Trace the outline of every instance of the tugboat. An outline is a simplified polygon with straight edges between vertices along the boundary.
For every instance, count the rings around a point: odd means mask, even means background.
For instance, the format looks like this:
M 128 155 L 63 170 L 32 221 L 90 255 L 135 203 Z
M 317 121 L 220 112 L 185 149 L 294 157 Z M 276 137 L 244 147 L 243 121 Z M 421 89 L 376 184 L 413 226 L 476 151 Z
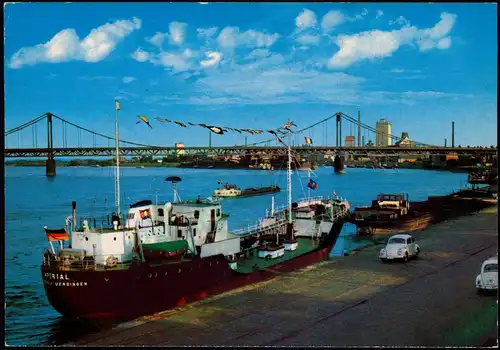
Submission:
M 221 188 L 214 190 L 213 195 L 216 197 L 244 197 L 260 195 L 279 192 L 281 187 L 274 185 L 261 187 L 241 189 L 234 184 L 224 184 Z M 219 184 L 223 184 L 220 181 Z
M 80 225 L 77 224 L 76 205 L 74 201 L 72 215 L 67 218 L 63 229 L 45 229 L 51 248 L 44 251 L 41 272 L 46 294 L 51 305 L 64 316 L 75 318 L 131 318 L 164 310 L 242 286 L 275 277 L 277 272 L 287 272 L 327 259 L 347 218 L 349 205 L 348 201 L 326 197 L 308 198 L 292 203 L 291 172 L 291 151 L 288 145 L 288 174 L 287 179 L 288 201 L 286 206 L 275 209 L 273 196 L 270 211 L 253 226 L 237 231 L 228 232 L 228 215 L 223 213 L 220 201 L 211 199 L 181 200 L 175 187 L 178 177 L 166 178 L 173 186 L 174 201 L 155 206 L 148 199 L 131 205 L 123 224 L 120 216 L 118 145 L 118 129 L 116 133 L 117 164 L 115 193 L 117 201 L 116 213 L 112 219 L 113 226 L 104 227 L 105 218 L 96 223 L 95 218 L 80 218 Z M 60 242 L 57 248 L 53 242 Z M 70 242 L 66 248 L 64 241 Z

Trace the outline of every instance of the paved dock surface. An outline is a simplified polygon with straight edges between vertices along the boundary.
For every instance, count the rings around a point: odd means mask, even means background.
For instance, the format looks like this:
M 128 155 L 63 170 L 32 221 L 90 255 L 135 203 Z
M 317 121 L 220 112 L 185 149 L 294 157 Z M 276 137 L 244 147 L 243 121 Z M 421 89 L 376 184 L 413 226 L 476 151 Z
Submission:
M 412 233 L 421 248 L 421 258 L 405 263 L 381 263 L 378 258 L 380 245 L 366 248 L 354 256 L 335 258 L 300 271 L 281 275 L 272 280 L 249 286 L 195 303 L 122 324 L 117 327 L 83 337 L 71 344 L 98 346 L 111 345 L 154 345 L 173 346 L 206 345 L 239 346 L 243 345 L 308 346 L 400 346 L 479 345 L 496 338 L 497 314 L 497 296 L 476 295 L 475 279 L 485 258 L 497 254 L 498 239 L 497 207 L 476 214 L 441 223 L 423 232 Z

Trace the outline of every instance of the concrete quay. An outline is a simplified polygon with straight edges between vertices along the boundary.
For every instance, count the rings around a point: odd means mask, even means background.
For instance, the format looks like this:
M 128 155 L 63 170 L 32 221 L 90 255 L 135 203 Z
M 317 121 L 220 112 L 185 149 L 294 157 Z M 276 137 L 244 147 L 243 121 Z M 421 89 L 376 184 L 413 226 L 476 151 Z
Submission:
M 70 344 L 98 346 L 112 345 L 209 346 L 452 346 L 476 346 L 496 344 L 498 315 L 497 295 L 476 295 L 475 280 L 483 260 L 498 253 L 498 219 L 497 206 L 475 214 L 440 223 L 421 232 L 412 233 L 421 248 L 421 257 L 406 263 L 381 263 L 377 257 L 381 245 L 365 248 L 353 256 L 338 257 L 293 273 L 279 275 L 272 280 L 249 286 L 171 310 L 140 318 L 103 331 L 85 336 Z

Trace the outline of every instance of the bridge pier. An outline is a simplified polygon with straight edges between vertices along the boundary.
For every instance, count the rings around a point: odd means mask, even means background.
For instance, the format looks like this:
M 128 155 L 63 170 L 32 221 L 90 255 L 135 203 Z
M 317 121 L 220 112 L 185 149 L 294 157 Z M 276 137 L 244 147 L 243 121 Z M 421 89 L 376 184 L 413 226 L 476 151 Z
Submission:
M 47 177 L 51 177 L 56 175 L 56 163 L 54 158 L 50 156 L 49 157 L 46 161 L 46 175 Z
M 335 156 L 334 163 L 334 172 L 340 174 L 344 173 L 344 155 L 342 154 L 338 154 Z

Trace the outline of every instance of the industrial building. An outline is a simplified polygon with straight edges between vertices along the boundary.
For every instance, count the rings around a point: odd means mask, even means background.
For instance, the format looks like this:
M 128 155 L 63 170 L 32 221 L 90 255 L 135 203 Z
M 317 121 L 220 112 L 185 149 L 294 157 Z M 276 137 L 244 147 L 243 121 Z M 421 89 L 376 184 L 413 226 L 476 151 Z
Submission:
M 391 134 L 391 122 L 385 119 L 380 119 L 376 124 L 376 146 L 379 147 L 390 146 L 392 145 L 392 141 L 390 136 Z
M 355 144 L 355 136 L 346 136 L 345 141 L 344 147 L 345 146 L 346 147 L 353 147 L 357 146 Z

